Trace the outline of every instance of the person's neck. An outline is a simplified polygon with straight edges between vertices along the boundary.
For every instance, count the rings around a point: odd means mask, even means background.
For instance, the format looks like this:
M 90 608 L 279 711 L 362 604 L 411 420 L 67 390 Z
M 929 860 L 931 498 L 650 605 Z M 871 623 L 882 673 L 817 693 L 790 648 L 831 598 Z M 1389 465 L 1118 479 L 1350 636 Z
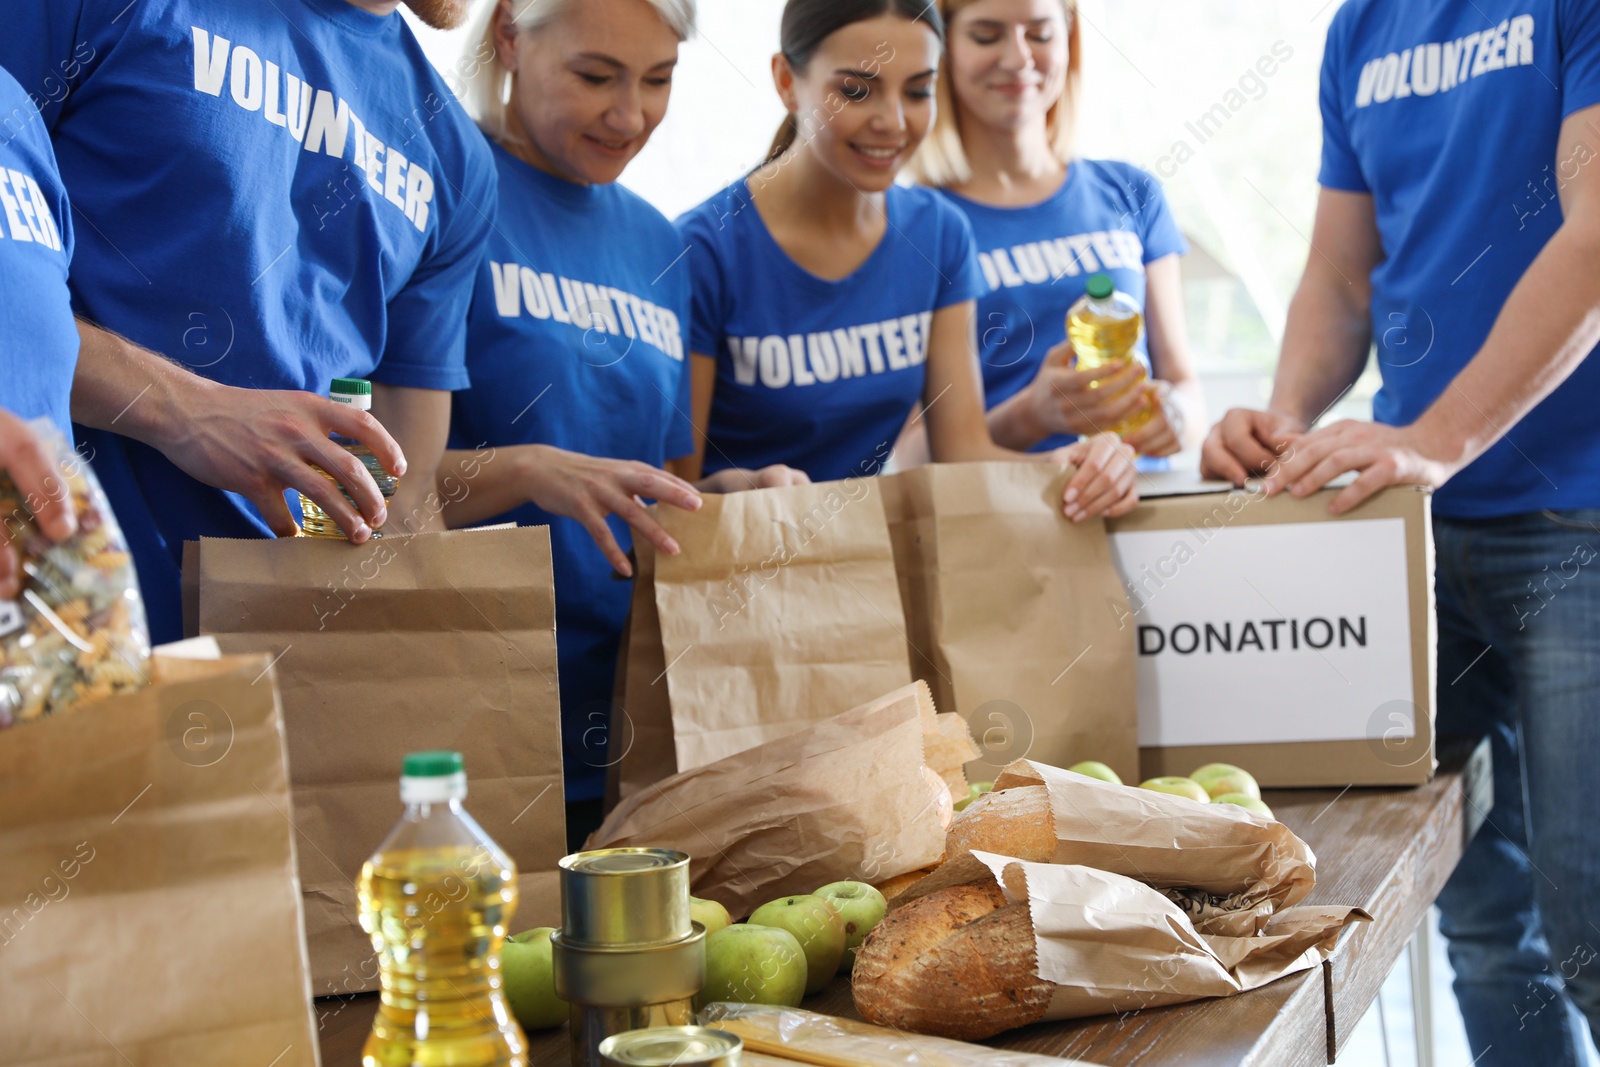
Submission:
M 1044 119 L 1020 129 L 1001 129 L 985 126 L 968 114 L 961 125 L 963 145 L 972 176 L 953 187 L 956 191 L 980 200 L 994 200 L 1010 203 L 1042 198 L 1059 186 L 1066 172 L 1066 165 L 1056 156 Z
M 808 151 L 802 147 L 754 172 L 749 179 L 750 188 L 765 218 L 772 222 L 802 219 L 808 228 L 841 234 L 854 234 L 872 228 L 883 213 L 884 193 L 863 192 L 826 168 Z
M 362 10 L 375 15 L 384 16 L 392 14 L 400 5 L 400 0 L 346 0 L 346 2 Z
M 514 107 L 508 107 L 506 115 L 506 137 L 496 138 L 496 143 L 514 157 L 537 170 L 562 180 L 581 185 L 591 184 L 560 171 L 538 147 L 526 131 Z

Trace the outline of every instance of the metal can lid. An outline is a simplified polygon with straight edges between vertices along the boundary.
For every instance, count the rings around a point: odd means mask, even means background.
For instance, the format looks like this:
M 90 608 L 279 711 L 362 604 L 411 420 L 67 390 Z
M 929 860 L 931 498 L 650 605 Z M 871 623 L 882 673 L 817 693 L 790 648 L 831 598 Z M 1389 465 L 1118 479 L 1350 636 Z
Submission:
M 686 854 L 673 850 L 649 848 L 617 848 L 575 853 L 563 858 L 558 865 L 575 873 L 613 875 L 651 872 L 684 864 L 689 860 Z
M 729 1032 L 698 1026 L 645 1028 L 617 1034 L 602 1040 L 598 1050 L 603 1062 L 615 1067 L 738 1067 L 743 1046 L 740 1037 Z

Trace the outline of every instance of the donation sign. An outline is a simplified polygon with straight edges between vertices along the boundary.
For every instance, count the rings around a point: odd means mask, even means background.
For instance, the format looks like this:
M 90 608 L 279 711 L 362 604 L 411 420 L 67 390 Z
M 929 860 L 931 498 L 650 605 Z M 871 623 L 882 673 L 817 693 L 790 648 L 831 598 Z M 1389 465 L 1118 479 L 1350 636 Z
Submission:
M 1146 747 L 1367 739 L 1376 709 L 1414 694 L 1404 519 L 1386 519 L 1212 528 L 1198 526 L 1111 534 L 1112 554 L 1129 595 L 1132 615 L 1118 621 L 1136 630 L 1140 745 Z M 1414 737 L 1416 723 L 1408 711 L 1402 724 L 1386 716 L 1382 729 L 1392 737 Z

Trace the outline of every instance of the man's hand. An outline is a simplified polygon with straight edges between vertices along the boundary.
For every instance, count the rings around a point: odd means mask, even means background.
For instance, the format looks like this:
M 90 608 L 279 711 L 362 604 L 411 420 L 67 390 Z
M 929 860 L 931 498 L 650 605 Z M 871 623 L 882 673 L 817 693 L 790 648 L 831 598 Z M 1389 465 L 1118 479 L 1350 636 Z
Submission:
M 1063 511 L 1076 524 L 1098 515 L 1114 517 L 1130 512 L 1139 502 L 1134 450 L 1111 433 L 1102 433 L 1078 443 L 1054 450 L 1049 458 L 1059 466 L 1075 466 L 1077 471 L 1064 490 Z
M 1271 473 L 1290 444 L 1306 432 L 1307 426 L 1295 417 L 1276 412 L 1236 408 L 1231 410 L 1212 428 L 1202 448 L 1200 470 L 1203 477 L 1227 481 L 1241 487 L 1249 477 Z
M 1459 470 L 1460 466 L 1433 457 L 1431 446 L 1415 426 L 1395 427 L 1362 421 L 1344 420 L 1289 441 L 1289 447 L 1277 469 L 1271 471 L 1264 485 L 1268 496 L 1287 490 L 1298 499 L 1322 489 L 1329 482 L 1350 470 L 1360 472 L 1355 481 L 1338 493 L 1330 503 L 1329 514 L 1338 515 L 1351 510 L 1382 488 L 1395 485 L 1423 485 L 1438 488 Z
M 398 444 L 369 413 L 307 392 L 233 388 L 194 378 L 185 399 L 186 417 L 177 423 L 182 429 L 163 453 L 186 473 L 214 487 L 241 493 L 254 504 L 277 536 L 294 536 L 298 529 L 283 498 L 285 489 L 298 490 L 317 503 L 358 544 L 370 539 L 372 529 L 386 522 L 387 511 L 380 491 L 361 461 L 328 439 L 334 431 L 367 444 L 387 472 L 402 477 L 407 466 Z M 314 464 L 339 480 L 358 507 L 353 508 L 336 485 L 311 468 Z
M 41 442 L 25 423 L 8 412 L 0 409 L 0 471 L 10 477 L 41 531 L 52 540 L 60 541 L 76 533 L 76 521 L 70 491 L 55 469 Z M 19 562 L 4 530 L 0 530 L 0 599 L 12 599 L 19 594 L 21 583 Z
M 731 468 L 719 471 L 700 480 L 696 486 L 703 492 L 724 494 L 754 489 L 779 488 L 810 483 L 810 477 L 803 471 L 780 464 L 775 464 L 755 470 Z
M 547 512 L 572 518 L 582 524 L 618 573 L 631 578 L 633 569 L 606 522 L 608 515 L 617 514 L 633 528 L 635 535 L 644 537 L 667 555 L 678 555 L 680 546 L 651 516 L 640 498 L 647 498 L 692 512 L 702 506 L 702 498 L 694 486 L 670 473 L 641 462 L 600 458 L 541 445 L 532 445 L 517 452 L 517 471 L 526 498 Z

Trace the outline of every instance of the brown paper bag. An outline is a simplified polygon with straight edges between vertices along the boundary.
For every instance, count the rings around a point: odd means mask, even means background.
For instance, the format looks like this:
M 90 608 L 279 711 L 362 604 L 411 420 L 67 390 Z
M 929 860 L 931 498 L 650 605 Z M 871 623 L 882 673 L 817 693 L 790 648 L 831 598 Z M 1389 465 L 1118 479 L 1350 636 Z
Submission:
M 1345 925 L 1369 918 L 1356 907 L 1292 907 L 1275 912 L 1259 933 L 1237 936 L 1198 933 L 1187 915 L 1162 893 L 1132 878 L 1086 866 L 1026 862 L 990 853 L 974 852 L 948 862 L 896 900 L 897 909 L 946 887 L 987 880 L 998 884 L 1009 903 L 1027 902 L 1035 944 L 1037 977 L 1054 986 L 1043 1019 L 1055 1020 L 1135 1010 L 1236 993 L 1318 965 L 1329 957 Z M 935 1020 L 927 1032 L 939 1033 Z
M 910 682 L 903 615 L 877 479 L 855 478 L 846 481 L 708 496 L 699 512 L 663 510 L 656 517 L 685 550 L 676 557 L 656 557 L 654 582 L 677 768 L 687 771 L 798 731 L 869 698 Z
M 1050 465 L 1029 463 L 965 463 L 924 466 L 880 480 L 906 617 L 913 673 L 930 684 L 940 708 L 964 715 L 979 742 L 988 777 L 1010 761 L 1027 756 L 1066 766 L 1085 760 L 1104 761 L 1126 779 L 1138 779 L 1136 653 L 1131 633 L 1106 626 L 1106 603 L 1128 603 L 1115 570 L 1103 521 L 1074 524 L 1063 516 L 1060 501 L 1067 476 Z
M 402 812 L 396 786 L 402 759 L 411 750 L 461 750 L 469 781 L 468 811 L 519 866 L 522 896 L 514 922 L 517 929 L 559 923 L 556 862 L 565 852 L 554 605 L 548 529 L 540 527 L 386 537 L 363 546 L 313 539 L 200 542 L 199 627 L 230 651 L 269 651 L 281 677 L 293 792 L 293 818 L 302 841 L 301 868 L 314 991 L 319 995 L 375 989 L 379 975 L 370 940 L 358 926 L 355 878 Z
M 677 775 L 636 792 L 618 807 L 589 841 L 589 848 L 640 846 L 676 848 L 690 854 L 692 892 L 721 902 L 737 918 L 773 898 L 843 879 L 879 882 L 939 861 L 952 803 L 940 767 L 929 767 L 924 753 L 942 734 L 926 687 L 917 683 L 795 733 Z
M 667 667 L 661 640 L 660 620 L 655 601 L 655 554 L 653 545 L 641 538 L 634 542 L 635 576 L 629 614 L 618 652 L 618 676 L 615 688 L 616 719 L 608 736 L 607 810 L 640 788 L 674 775 L 678 769 L 674 746 L 671 702 L 666 680 Z
M 290 814 L 284 736 L 273 672 L 265 655 L 189 663 L 157 655 L 150 687 L 0 733 L 0 1049 L 0 1060 L 13 1067 L 228 1067 L 250 1063 L 310 1067 L 318 1060 Z

